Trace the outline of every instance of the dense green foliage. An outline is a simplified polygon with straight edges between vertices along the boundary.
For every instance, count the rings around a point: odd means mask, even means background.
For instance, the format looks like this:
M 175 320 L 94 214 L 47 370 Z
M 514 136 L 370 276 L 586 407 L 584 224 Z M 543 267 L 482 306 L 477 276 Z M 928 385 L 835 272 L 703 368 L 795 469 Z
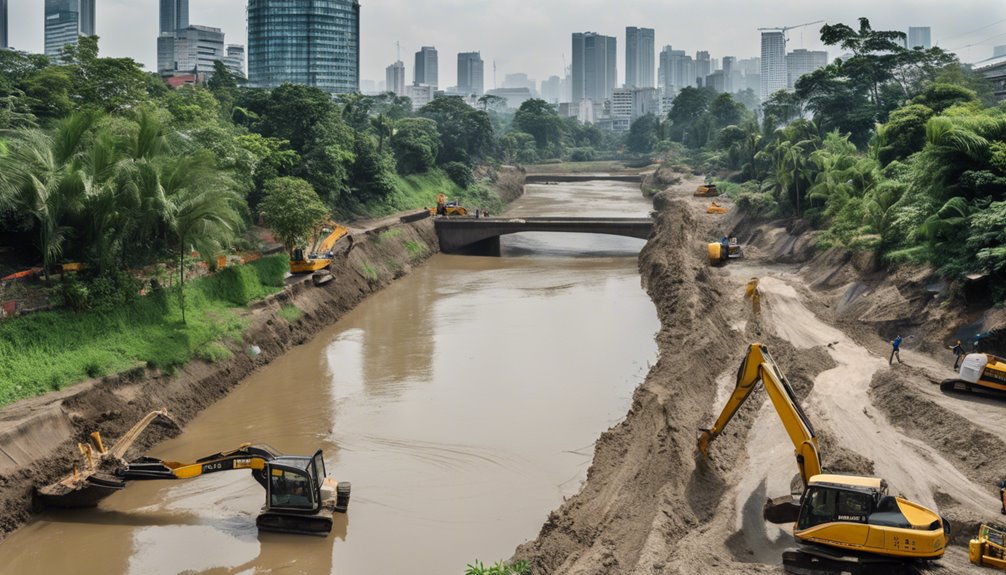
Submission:
M 840 245 L 857 250 L 874 250 L 889 261 L 909 261 L 933 265 L 952 281 L 972 272 L 1002 274 L 1006 267 L 1006 108 L 993 102 L 986 81 L 939 48 L 910 50 L 900 47 L 904 33 L 873 30 L 867 20 L 861 18 L 858 30 L 842 24 L 823 26 L 822 41 L 852 54 L 797 80 L 795 93 L 774 93 L 764 105 L 760 126 L 753 115 L 728 101 L 729 96 L 714 97 L 697 89 L 680 92 L 667 121 L 670 139 L 687 145 L 694 161 L 711 171 L 726 175 L 737 184 L 725 183 L 724 189 L 748 209 L 765 215 L 803 218 L 823 231 L 822 246 Z
M 530 575 L 531 571 L 530 566 L 526 561 L 516 561 L 512 563 L 506 563 L 502 561 L 487 566 L 480 561 L 476 561 L 466 566 L 465 575 Z
M 183 325 L 177 298 L 170 296 L 168 288 L 156 289 L 145 297 L 137 297 L 135 292 L 130 292 L 127 300 L 114 305 L 78 312 L 70 310 L 42 312 L 0 322 L 0 406 L 50 390 L 59 389 L 80 380 L 118 372 L 134 366 L 145 365 L 169 370 L 189 360 L 199 352 L 208 360 L 218 360 L 229 351 L 221 345 L 207 351 L 202 348 L 215 342 L 228 341 L 240 344 L 244 324 L 234 307 L 279 290 L 288 264 L 285 256 L 275 256 L 190 282 L 185 287 L 190 316 Z
M 259 212 L 276 237 L 290 253 L 297 245 L 305 245 L 310 235 L 317 232 L 329 219 L 329 211 L 308 182 L 298 178 L 285 177 L 273 179 L 267 183 L 265 189 L 265 197 L 259 208 Z

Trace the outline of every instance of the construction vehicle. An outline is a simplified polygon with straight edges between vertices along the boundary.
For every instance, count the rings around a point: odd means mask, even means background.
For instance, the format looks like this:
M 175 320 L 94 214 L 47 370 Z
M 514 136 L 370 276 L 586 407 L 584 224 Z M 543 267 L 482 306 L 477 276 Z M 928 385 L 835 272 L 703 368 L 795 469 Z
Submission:
M 769 500 L 764 509 L 764 519 L 774 523 L 794 523 L 793 534 L 800 547 L 782 553 L 786 572 L 807 575 L 842 573 L 897 573 L 909 561 L 938 559 L 943 556 L 949 533 L 949 524 L 934 511 L 905 499 L 888 495 L 886 482 L 878 478 L 824 473 L 817 437 L 791 386 L 763 344 L 751 344 L 738 372 L 735 389 L 711 429 L 703 431 L 698 442 L 701 453 L 707 456 L 709 447 L 761 382 L 793 444 L 799 473 L 804 489 L 797 503 L 791 495 Z
M 333 251 L 335 244 L 349 233 L 349 229 L 345 227 L 330 221 L 315 233 L 311 248 L 307 251 L 302 247 L 295 248 L 292 254 L 290 265 L 291 273 L 296 274 L 314 273 L 328 268 L 331 264 L 334 257 Z
M 1006 533 L 982 524 L 975 538 L 969 540 L 969 558 L 971 563 L 976 565 L 992 567 L 1002 570 L 1006 570 Z
M 707 245 L 707 255 L 711 265 L 720 265 L 724 264 L 730 259 L 743 258 L 743 252 L 735 237 L 725 237 L 718 242 L 712 242 Z
M 705 184 L 699 185 L 693 195 L 696 197 L 714 197 L 719 196 L 719 192 L 715 184 L 709 181 L 708 180 Z
M 1006 359 L 1001 358 L 994 355 L 982 353 L 972 353 L 966 355 L 962 361 L 959 370 L 958 377 L 941 381 L 940 388 L 944 391 L 986 392 L 992 394 L 1001 394 L 1006 393 Z
M 728 213 L 728 208 L 717 203 L 718 202 L 712 201 L 706 210 L 706 213 L 711 214 L 716 214 L 720 215 Z
M 430 214 L 434 216 L 464 216 L 468 214 L 467 209 L 462 206 L 456 200 L 448 201 L 446 197 L 443 193 L 437 195 L 436 208 L 429 208 Z
M 122 458 L 149 424 L 160 419 L 171 421 L 165 410 L 149 414 L 134 426 L 110 449 L 106 450 L 98 433 L 91 433 L 91 445 L 78 445 L 84 457 L 83 470 L 75 464 L 70 475 L 37 491 L 37 499 L 45 506 L 67 508 L 93 507 L 103 499 L 124 488 L 130 480 L 189 479 L 212 473 L 235 470 L 250 470 L 252 476 L 266 490 L 266 500 L 256 520 L 258 530 L 326 536 L 331 532 L 334 512 L 346 513 L 352 486 L 347 482 L 337 482 L 326 474 L 322 451 L 318 450 L 313 456 L 285 456 L 266 445 L 243 444 L 234 450 L 212 454 L 191 462 L 174 462 L 144 456 L 128 462 Z

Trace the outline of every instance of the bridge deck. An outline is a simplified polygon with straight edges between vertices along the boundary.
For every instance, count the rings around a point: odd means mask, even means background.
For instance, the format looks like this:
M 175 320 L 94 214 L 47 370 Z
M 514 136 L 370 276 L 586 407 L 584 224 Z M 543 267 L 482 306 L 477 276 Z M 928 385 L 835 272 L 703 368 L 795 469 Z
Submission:
M 523 232 L 548 232 L 589 233 L 615 235 L 646 239 L 652 231 L 653 222 L 651 218 L 545 216 L 541 217 L 476 218 L 470 217 L 442 217 L 435 220 L 435 225 L 440 242 L 442 251 L 449 253 L 463 250 L 469 246 L 504 235 Z

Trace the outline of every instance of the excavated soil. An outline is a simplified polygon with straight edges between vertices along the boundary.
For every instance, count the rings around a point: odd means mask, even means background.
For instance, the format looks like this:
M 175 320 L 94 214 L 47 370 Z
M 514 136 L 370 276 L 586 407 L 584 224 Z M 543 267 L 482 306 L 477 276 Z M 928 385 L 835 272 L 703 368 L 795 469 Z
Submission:
M 76 442 L 84 442 L 91 431 L 98 431 L 106 438 L 117 438 L 150 410 L 166 408 L 181 425 L 222 397 L 251 372 L 268 363 L 337 320 L 372 293 L 379 290 L 440 249 L 432 221 L 428 220 L 379 228 L 351 236 L 337 245 L 338 254 L 331 268 L 336 280 L 315 288 L 309 276 L 291 280 L 283 291 L 257 304 L 245 313 L 248 325 L 242 345 L 232 344 L 234 358 L 216 364 L 193 361 L 170 375 L 142 368 L 123 374 L 83 383 L 61 392 L 19 402 L 0 411 L 0 538 L 26 522 L 34 511 L 33 488 L 51 483 L 68 474 L 78 457 Z M 176 427 L 153 424 L 134 446 L 130 457 L 158 442 L 179 432 Z M 277 315 L 281 307 L 292 304 L 303 312 L 300 318 L 291 323 Z M 247 351 L 252 345 L 260 347 L 261 353 L 253 357 Z
M 708 201 L 690 197 L 700 179 L 694 177 L 656 196 L 657 223 L 654 234 L 639 258 L 643 283 L 657 307 L 662 327 L 657 337 L 660 358 L 634 396 L 632 407 L 624 420 L 601 436 L 583 489 L 550 515 L 538 538 L 518 547 L 514 558 L 528 560 L 537 574 L 781 573 L 781 552 L 795 543 L 790 533 L 760 519 L 763 500 L 789 493 L 797 470 L 791 445 L 763 391 L 755 393 L 713 445 L 708 460 L 697 453 L 698 430 L 711 424 L 733 389 L 735 372 L 749 342 L 765 343 L 794 387 L 819 435 L 826 470 L 886 477 L 894 492 L 938 509 L 953 525 L 953 545 L 942 560 L 920 567 L 931 574 L 981 572 L 969 565 L 964 545 L 980 523 L 998 521 L 999 502 L 993 481 L 1006 474 L 1000 459 L 1006 404 L 942 395 L 933 382 L 951 375 L 946 365 L 924 353 L 941 347 L 909 343 L 904 365 L 887 366 L 887 332 L 942 317 L 929 273 L 914 271 L 886 278 L 872 259 L 836 251 L 814 254 L 814 234 L 797 225 L 755 225 L 735 211 L 722 217 L 704 214 Z M 707 266 L 704 245 L 732 230 L 746 247 L 746 258 L 719 269 Z M 762 310 L 756 316 L 744 298 L 744 285 L 751 276 L 761 278 Z

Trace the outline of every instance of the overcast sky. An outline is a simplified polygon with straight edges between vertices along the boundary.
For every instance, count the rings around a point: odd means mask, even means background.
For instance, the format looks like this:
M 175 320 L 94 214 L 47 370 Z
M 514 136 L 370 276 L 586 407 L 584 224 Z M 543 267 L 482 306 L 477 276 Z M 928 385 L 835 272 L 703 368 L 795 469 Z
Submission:
M 855 24 L 857 17 L 867 16 L 875 29 L 907 30 L 909 26 L 931 26 L 934 43 L 957 52 L 963 61 L 972 62 L 991 57 L 993 45 L 1006 45 L 1006 0 L 694 0 L 361 0 L 361 80 L 384 80 L 384 68 L 396 59 L 395 43 L 400 40 L 408 83 L 412 81 L 414 52 L 425 44 L 438 47 L 441 88 L 456 84 L 456 54 L 460 51 L 480 51 L 486 64 L 485 88 L 493 87 L 493 60 L 497 66 L 497 83 L 501 85 L 505 73 L 524 72 L 538 80 L 562 73 L 564 57 L 570 59 L 571 32 L 592 31 L 617 37 L 619 82 L 623 81 L 625 26 L 654 27 L 658 49 L 669 44 L 692 55 L 698 50 L 708 50 L 714 58 L 757 56 L 760 50 L 758 27 L 790 26 L 818 20 Z M 156 66 L 156 36 L 158 32 L 158 0 L 97 0 L 97 30 L 103 55 L 132 57 L 153 70 Z M 223 28 L 229 43 L 246 44 L 246 0 L 190 0 L 190 23 Z M 43 49 L 43 0 L 8 0 L 10 44 L 19 49 L 40 53 Z M 817 34 L 819 24 L 789 31 L 789 48 L 823 49 Z

